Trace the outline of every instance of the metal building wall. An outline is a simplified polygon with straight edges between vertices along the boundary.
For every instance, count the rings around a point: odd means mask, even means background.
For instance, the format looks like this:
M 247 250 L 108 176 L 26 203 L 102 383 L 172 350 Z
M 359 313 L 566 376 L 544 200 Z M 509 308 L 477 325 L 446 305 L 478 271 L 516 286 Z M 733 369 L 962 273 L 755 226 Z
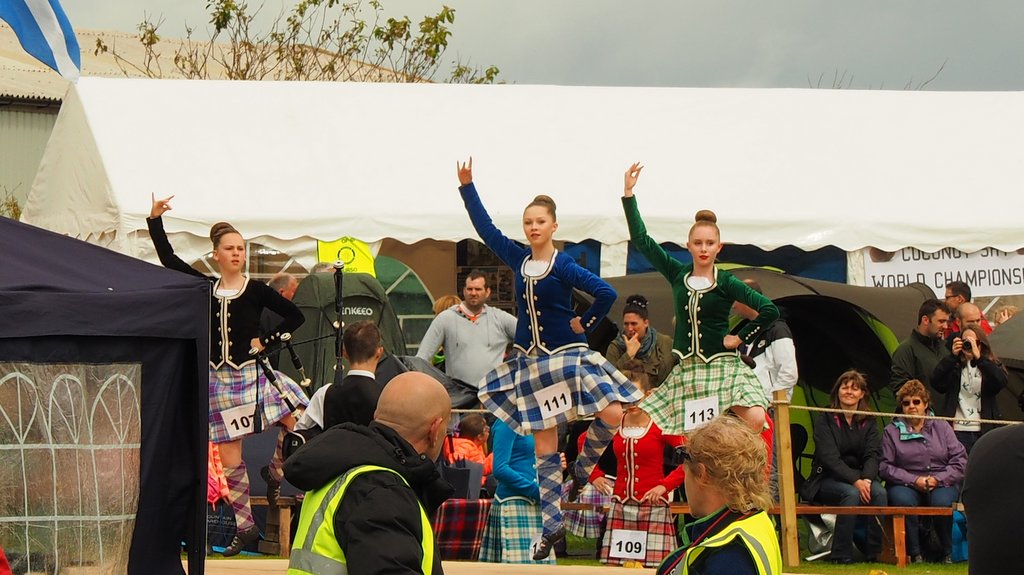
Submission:
M 23 207 L 33 182 L 45 148 L 57 116 L 57 108 L 46 108 L 34 109 L 22 106 L 0 106 L 0 200 L 5 196 L 5 191 L 11 193 Z

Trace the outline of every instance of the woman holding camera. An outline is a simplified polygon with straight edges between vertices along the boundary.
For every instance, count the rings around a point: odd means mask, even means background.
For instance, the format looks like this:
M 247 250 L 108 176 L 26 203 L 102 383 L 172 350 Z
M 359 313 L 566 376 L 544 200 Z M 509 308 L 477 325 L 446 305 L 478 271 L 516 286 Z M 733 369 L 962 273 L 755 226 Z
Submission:
M 1007 385 L 1007 372 L 993 353 L 986 334 L 979 324 L 966 324 L 959 336 L 953 339 L 952 355 L 944 357 L 936 367 L 931 382 L 937 391 L 945 394 L 945 401 L 939 408 L 938 415 L 958 418 L 953 424 L 955 435 L 969 454 L 974 444 L 982 434 L 992 429 L 993 425 L 980 423 L 979 419 L 1001 419 L 995 396 Z

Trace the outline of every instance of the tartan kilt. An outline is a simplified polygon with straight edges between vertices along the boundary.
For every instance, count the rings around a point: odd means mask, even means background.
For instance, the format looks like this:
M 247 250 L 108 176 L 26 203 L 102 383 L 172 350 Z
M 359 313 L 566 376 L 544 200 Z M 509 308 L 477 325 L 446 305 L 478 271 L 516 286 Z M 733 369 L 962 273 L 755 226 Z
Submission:
M 480 552 L 480 561 L 496 563 L 529 563 L 556 564 L 554 552 L 544 560 L 537 562 L 532 560 L 531 542 L 542 534 L 542 519 L 539 505 L 521 497 L 511 497 L 504 500 L 494 499 L 491 506 Z
M 567 530 L 577 536 L 592 539 L 596 539 L 600 536 L 602 524 L 605 518 L 605 512 L 599 511 L 562 510 L 563 520 Z M 610 496 L 602 494 L 595 486 L 589 483 L 581 490 L 577 503 L 591 505 L 598 509 L 609 505 Z M 563 486 L 563 499 L 568 495 L 573 479 L 568 479 Z
M 643 561 L 645 567 L 658 567 L 662 561 L 677 545 L 675 534 L 675 521 L 667 504 L 653 505 L 649 504 L 623 503 L 613 499 L 609 508 L 607 529 L 602 542 L 600 560 L 604 564 L 621 565 L 630 560 L 610 557 L 612 531 L 616 529 L 643 531 L 647 532 L 646 547 L 646 555 Z
M 575 347 L 549 355 L 526 355 L 518 351 L 506 362 L 486 375 L 477 396 L 485 407 L 521 435 L 552 428 L 580 417 L 599 412 L 613 402 L 633 403 L 639 401 L 643 396 L 639 389 L 600 354 L 585 347 Z M 572 404 L 568 410 L 552 415 L 545 415 L 536 394 L 563 383 L 567 385 L 570 392 Z
M 638 405 L 650 416 L 665 435 L 680 435 L 684 434 L 685 402 L 710 396 L 717 396 L 720 409 L 724 411 L 733 406 L 748 407 L 758 406 L 767 408 L 771 402 L 754 372 L 742 362 L 738 355 L 726 355 L 707 363 L 694 356 L 684 359 L 673 368 L 666 380 Z
M 219 369 L 210 369 L 209 394 L 209 440 L 214 443 L 222 443 L 231 441 L 225 424 L 219 413 L 223 410 L 257 402 L 257 388 L 254 384 L 257 380 L 261 386 L 260 395 L 261 419 L 263 430 L 279 421 L 292 412 L 275 386 L 269 382 L 256 363 L 248 363 L 238 370 L 224 363 Z M 284 373 L 274 371 L 286 396 L 297 409 L 306 407 L 308 399 L 299 385 Z

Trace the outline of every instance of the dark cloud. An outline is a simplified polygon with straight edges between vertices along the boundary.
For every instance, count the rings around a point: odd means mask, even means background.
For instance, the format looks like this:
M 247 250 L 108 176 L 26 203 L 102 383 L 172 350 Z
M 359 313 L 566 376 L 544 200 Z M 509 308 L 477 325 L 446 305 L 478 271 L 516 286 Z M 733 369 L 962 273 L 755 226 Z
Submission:
M 480 65 L 498 64 L 506 80 L 521 83 L 604 85 L 780 87 L 828 86 L 839 76 L 855 88 L 901 88 L 928 80 L 945 62 L 945 67 L 928 88 L 939 90 L 1024 90 L 1024 42 L 1020 33 L 1024 19 L 1024 3 L 1009 1 L 970 3 L 948 0 L 928 2 L 873 0 L 857 2 L 760 2 L 731 0 L 615 2 L 608 0 L 444 0 L 458 13 L 449 54 Z M 205 0 L 64 0 L 63 4 L 76 27 L 132 31 L 145 14 L 165 18 L 164 34 L 181 35 L 185 22 L 200 26 L 206 22 Z M 418 18 L 442 5 L 422 0 L 383 0 L 391 13 Z M 282 3 L 266 0 L 264 14 L 277 14 Z

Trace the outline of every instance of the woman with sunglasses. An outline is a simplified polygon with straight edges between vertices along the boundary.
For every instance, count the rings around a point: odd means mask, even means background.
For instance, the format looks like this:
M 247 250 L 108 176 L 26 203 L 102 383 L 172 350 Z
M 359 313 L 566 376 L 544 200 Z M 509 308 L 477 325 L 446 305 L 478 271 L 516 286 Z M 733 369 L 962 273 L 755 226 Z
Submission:
M 686 498 L 696 521 L 685 526 L 682 536 L 684 546 L 672 552 L 657 569 L 657 575 L 704 574 L 756 575 L 782 572 L 781 553 L 773 522 L 766 512 L 773 505 L 765 469 L 768 459 L 763 440 L 735 417 L 718 417 L 689 435 L 686 447 L 676 450 L 684 461 Z
M 866 505 L 885 506 L 887 502 L 886 492 L 878 478 L 878 473 L 881 453 L 880 436 L 874 417 L 851 413 L 855 411 L 871 411 L 868 399 L 869 388 L 865 376 L 856 370 L 849 370 L 839 376 L 830 393 L 830 407 L 849 413 L 823 413 L 814 419 L 813 432 L 815 447 L 812 475 L 803 485 L 800 493 L 805 499 L 827 505 L 854 506 Z M 857 523 L 863 523 L 867 530 L 866 544 L 863 549 L 867 562 L 874 562 L 880 552 L 882 537 L 880 526 L 873 516 L 839 515 L 837 519 L 831 549 L 831 561 L 845 565 L 853 562 L 854 532 Z
M 947 422 L 938 420 L 926 420 L 919 417 L 929 414 L 929 393 L 921 381 L 913 379 L 906 382 L 897 393 L 897 401 L 902 408 L 903 415 L 895 418 L 884 430 L 882 441 L 882 457 L 880 465 L 880 475 L 886 482 L 889 504 L 895 506 L 915 506 L 949 507 L 957 500 L 967 461 L 966 451 Z M 944 563 L 951 563 L 952 541 L 952 516 L 934 517 L 933 525 L 942 547 Z M 914 563 L 923 562 L 916 515 L 906 518 L 906 548 Z
M 959 418 L 952 426 L 956 436 L 969 455 L 974 444 L 982 435 L 996 426 L 989 424 L 981 424 L 979 419 L 1002 419 L 995 397 L 1007 384 L 1007 372 L 994 354 L 984 329 L 978 324 L 971 323 L 965 325 L 961 333 L 952 340 L 952 354 L 940 360 L 930 381 L 937 392 L 945 393 L 945 400 L 939 408 L 939 415 Z

